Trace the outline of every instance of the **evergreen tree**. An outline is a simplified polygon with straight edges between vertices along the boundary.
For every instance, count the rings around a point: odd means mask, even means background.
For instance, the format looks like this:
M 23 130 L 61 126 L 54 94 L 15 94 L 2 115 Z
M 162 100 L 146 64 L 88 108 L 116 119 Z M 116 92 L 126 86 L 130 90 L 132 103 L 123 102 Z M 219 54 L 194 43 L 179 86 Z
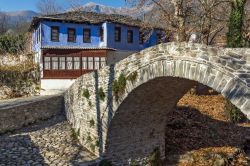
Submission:
M 229 24 L 229 31 L 227 34 L 227 46 L 232 48 L 243 47 L 244 47 L 245 43 L 244 39 L 242 35 L 242 31 L 244 15 L 244 9 L 246 2 L 246 0 L 232 0 L 232 10 L 230 15 Z

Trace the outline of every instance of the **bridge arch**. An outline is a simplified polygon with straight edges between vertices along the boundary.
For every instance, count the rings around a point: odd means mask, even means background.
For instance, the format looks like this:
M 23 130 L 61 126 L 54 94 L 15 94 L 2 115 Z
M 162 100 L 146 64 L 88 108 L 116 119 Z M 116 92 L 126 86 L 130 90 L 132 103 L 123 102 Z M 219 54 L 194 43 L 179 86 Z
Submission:
M 69 121 L 79 133 L 80 142 L 90 150 L 99 156 L 104 156 L 108 158 L 116 158 L 118 163 L 122 159 L 115 155 L 117 142 L 111 142 L 116 138 L 121 136 L 117 132 L 122 125 L 123 120 L 136 114 L 136 112 L 129 113 L 126 108 L 133 109 L 127 105 L 133 101 L 135 96 L 140 97 L 142 93 L 145 89 L 154 95 L 162 95 L 163 87 L 168 95 L 161 96 L 165 99 L 171 98 L 165 106 L 163 102 L 158 103 L 158 108 L 165 109 L 169 107 L 173 107 L 181 96 L 186 91 L 197 82 L 208 86 L 214 89 L 228 99 L 242 111 L 245 115 L 250 116 L 250 68 L 247 60 L 247 56 L 250 52 L 239 52 L 235 50 L 229 50 L 197 44 L 181 43 L 170 43 L 163 44 L 144 50 L 139 53 L 132 55 L 113 66 L 108 67 L 96 72 L 85 75 L 79 78 L 65 94 L 65 102 L 66 114 Z M 161 147 L 160 151 L 164 154 L 163 137 L 157 137 L 159 138 L 150 140 L 150 144 L 146 139 L 144 143 L 148 143 L 148 148 L 140 149 L 133 154 L 138 155 L 148 155 L 157 145 Z M 125 90 L 116 98 L 112 90 L 113 82 L 123 75 L 126 83 Z M 158 136 L 160 136 L 164 122 L 157 127 L 151 128 L 149 130 L 159 129 Z M 100 88 L 104 89 L 105 94 L 105 98 L 102 102 L 100 95 Z M 157 102 L 145 94 L 145 99 L 150 99 L 151 103 Z M 142 111 L 140 115 L 144 114 L 145 118 L 150 115 Z M 87 90 L 90 94 L 88 98 L 84 94 Z M 163 112 L 159 112 L 158 117 L 160 119 Z M 127 154 L 132 155 L 129 149 L 127 149 Z M 157 105 L 151 105 L 156 110 Z M 139 136 L 135 141 L 140 142 Z M 124 149 L 121 145 L 120 150 Z M 157 120 L 153 118 L 148 120 Z M 126 140 L 120 139 L 121 142 Z

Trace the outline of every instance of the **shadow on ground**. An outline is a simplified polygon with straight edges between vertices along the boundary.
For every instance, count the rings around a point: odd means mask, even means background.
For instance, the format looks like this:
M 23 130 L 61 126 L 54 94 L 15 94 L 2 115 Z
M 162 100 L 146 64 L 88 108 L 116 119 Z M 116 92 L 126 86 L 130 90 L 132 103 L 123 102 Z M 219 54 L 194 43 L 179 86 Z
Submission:
M 249 133 L 250 128 L 237 126 L 237 125 L 232 123 L 221 121 L 216 120 L 206 115 L 201 114 L 201 112 L 193 108 L 187 107 L 178 107 L 175 111 L 168 113 L 167 117 L 168 115 L 166 126 L 166 152 L 165 150 L 166 157 L 166 161 L 167 165 L 177 165 L 179 162 L 180 156 L 185 154 L 188 152 L 205 148 L 228 147 L 237 147 L 240 149 L 244 149 L 245 145 L 245 138 Z M 228 154 L 221 154 L 225 156 Z
M 0 138 L 0 165 L 3 166 L 22 165 L 36 165 L 41 164 L 45 166 L 48 164 L 45 164 L 43 156 L 41 156 L 39 148 L 34 145 L 29 135 L 19 135 L 17 136 L 5 136 Z

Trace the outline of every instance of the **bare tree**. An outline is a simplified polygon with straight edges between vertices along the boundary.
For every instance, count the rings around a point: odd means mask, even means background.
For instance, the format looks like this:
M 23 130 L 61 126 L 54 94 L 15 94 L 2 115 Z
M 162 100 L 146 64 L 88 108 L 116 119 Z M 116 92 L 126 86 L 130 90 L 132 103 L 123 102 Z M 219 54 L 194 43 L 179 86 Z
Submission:
M 207 44 L 212 44 L 215 38 L 219 33 L 223 31 L 226 26 L 229 13 L 228 4 L 231 0 L 127 0 L 128 3 L 136 6 L 140 8 L 146 5 L 153 4 L 155 5 L 154 11 L 151 14 L 150 19 L 146 19 L 150 22 L 148 23 L 154 22 L 154 24 L 159 24 L 166 30 L 167 34 L 172 33 L 174 41 L 187 41 L 189 36 L 193 32 L 198 32 L 200 35 L 203 42 Z
M 55 14 L 60 12 L 63 11 L 63 7 L 60 5 L 54 0 L 39 0 L 36 6 L 37 6 L 38 12 L 44 15 L 46 15 Z
M 201 41 L 208 45 L 214 44 L 216 37 L 226 33 L 227 29 L 227 25 L 230 12 L 230 1 L 226 0 L 208 0 L 210 1 L 204 0 L 198 0 L 198 7 L 199 7 L 197 20 L 193 23 L 196 28 L 196 31 L 200 32 L 201 36 Z
M 9 21 L 7 20 L 9 20 L 7 15 L 3 12 L 0 11 L 0 35 L 6 34 L 5 33 L 8 29 L 8 25 Z

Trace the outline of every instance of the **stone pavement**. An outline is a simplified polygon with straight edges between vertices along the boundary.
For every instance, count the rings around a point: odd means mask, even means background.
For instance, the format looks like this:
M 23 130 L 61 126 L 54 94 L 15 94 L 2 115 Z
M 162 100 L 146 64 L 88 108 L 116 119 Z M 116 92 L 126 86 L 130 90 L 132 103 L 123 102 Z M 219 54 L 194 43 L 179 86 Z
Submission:
M 82 165 L 87 165 L 82 163 L 93 160 L 95 157 L 81 146 L 72 136 L 72 131 L 70 126 L 63 115 L 59 115 L 47 121 L 40 122 L 36 124 L 29 127 L 24 128 L 13 133 L 9 133 L 4 135 L 0 135 L 0 166 L 38 166 L 49 165 L 53 166 Z

